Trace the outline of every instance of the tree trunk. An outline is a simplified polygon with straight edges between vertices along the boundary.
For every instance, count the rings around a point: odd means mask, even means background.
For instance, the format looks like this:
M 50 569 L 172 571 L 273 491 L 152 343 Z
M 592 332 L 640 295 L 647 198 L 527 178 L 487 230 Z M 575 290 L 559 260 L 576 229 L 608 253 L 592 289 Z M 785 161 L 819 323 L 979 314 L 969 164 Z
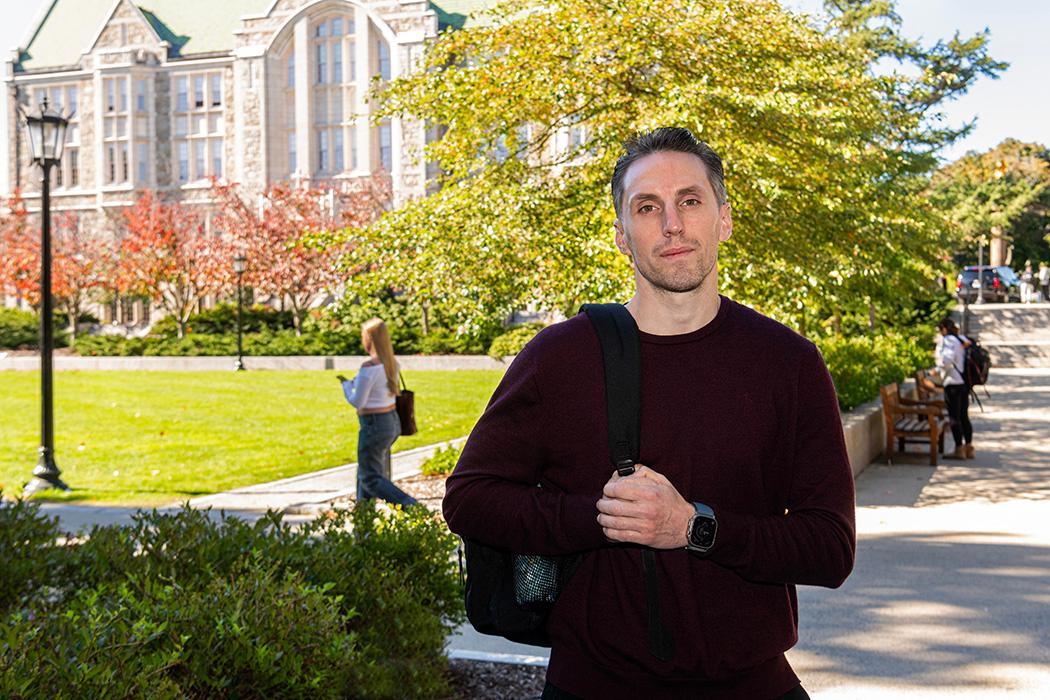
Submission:
M 422 304 L 422 332 L 424 336 L 429 336 L 429 319 L 428 308 L 426 304 Z

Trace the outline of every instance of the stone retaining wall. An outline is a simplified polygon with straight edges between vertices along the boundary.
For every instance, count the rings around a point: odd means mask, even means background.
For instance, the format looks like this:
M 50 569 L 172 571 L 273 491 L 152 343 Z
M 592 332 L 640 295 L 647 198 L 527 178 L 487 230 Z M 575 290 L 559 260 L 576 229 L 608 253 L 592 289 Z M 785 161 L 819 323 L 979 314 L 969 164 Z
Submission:
M 195 356 L 189 357 L 152 356 L 117 357 L 111 356 L 88 357 L 73 356 L 54 356 L 55 370 L 129 371 L 136 370 L 159 371 L 214 371 L 233 370 L 235 358 L 231 356 Z M 332 370 L 356 372 L 368 356 L 244 356 L 244 364 L 247 370 Z M 423 356 L 409 355 L 396 358 L 405 371 L 434 370 L 505 369 L 510 364 L 485 356 Z M 0 352 L 0 370 L 39 371 L 39 358 L 35 356 L 4 356 Z

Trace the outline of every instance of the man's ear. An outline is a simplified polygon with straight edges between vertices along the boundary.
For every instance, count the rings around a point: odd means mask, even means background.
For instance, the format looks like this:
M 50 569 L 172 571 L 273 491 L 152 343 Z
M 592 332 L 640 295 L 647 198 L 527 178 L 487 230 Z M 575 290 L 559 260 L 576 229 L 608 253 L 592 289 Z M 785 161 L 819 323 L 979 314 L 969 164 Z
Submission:
M 731 206 L 727 201 L 720 208 L 721 230 L 719 236 L 719 241 L 724 242 L 729 240 L 732 234 L 733 226 Z
M 631 253 L 630 248 L 627 242 L 626 235 L 619 219 L 614 220 L 614 228 L 616 232 L 615 237 L 615 243 L 621 253 L 630 257 Z

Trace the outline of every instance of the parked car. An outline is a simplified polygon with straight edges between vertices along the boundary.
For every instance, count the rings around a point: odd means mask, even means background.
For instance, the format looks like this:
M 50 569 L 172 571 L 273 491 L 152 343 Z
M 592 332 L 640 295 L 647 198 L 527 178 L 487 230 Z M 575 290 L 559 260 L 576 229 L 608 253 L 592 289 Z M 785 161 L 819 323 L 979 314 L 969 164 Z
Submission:
M 1020 301 L 1020 277 L 1008 266 L 967 266 L 958 274 L 956 287 L 958 298 L 972 304 L 978 297 L 978 287 L 983 283 L 983 298 L 985 302 L 1007 302 Z M 977 282 L 979 273 L 981 282 Z

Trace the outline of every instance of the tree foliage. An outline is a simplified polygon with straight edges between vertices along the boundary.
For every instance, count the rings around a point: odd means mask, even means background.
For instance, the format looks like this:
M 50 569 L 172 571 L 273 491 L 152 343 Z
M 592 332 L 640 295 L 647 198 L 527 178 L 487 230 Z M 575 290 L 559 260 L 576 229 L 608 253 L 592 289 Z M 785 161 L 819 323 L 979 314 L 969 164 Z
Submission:
M 110 239 L 83 228 L 76 212 L 52 212 L 51 232 L 52 238 L 52 294 L 56 307 L 65 312 L 69 320 L 71 336 L 75 339 L 77 320 L 88 304 L 100 291 L 114 284 L 114 251 Z M 40 301 L 41 245 L 38 214 L 30 215 L 20 194 L 17 190 L 6 203 L 6 214 L 0 217 L 0 292 L 12 293 L 36 308 Z
M 347 249 L 345 244 L 326 247 L 313 245 L 313 238 L 344 227 L 351 231 L 370 223 L 379 217 L 390 198 L 389 178 L 381 175 L 354 180 L 340 190 L 299 188 L 285 183 L 272 185 L 254 201 L 238 185 L 216 183 L 212 188 L 220 209 L 214 225 L 228 233 L 234 247 L 245 255 L 247 263 L 244 281 L 259 293 L 273 296 L 292 312 L 297 335 L 301 334 L 303 321 L 312 305 L 341 285 L 343 277 L 336 268 L 336 261 Z
M 365 230 L 348 232 L 340 240 L 351 243 L 343 265 L 372 271 L 354 281 L 362 291 L 395 286 L 425 304 L 439 305 L 466 320 L 487 319 L 531 303 L 571 312 L 580 302 L 626 298 L 630 285 L 629 267 L 613 246 L 609 175 L 626 137 L 658 126 L 683 125 L 711 144 L 724 158 L 737 233 L 722 251 L 722 289 L 802 329 L 842 312 L 842 306 L 873 303 L 887 309 L 926 290 L 944 245 L 942 220 L 922 194 L 935 149 L 959 134 L 929 126 L 934 106 L 998 67 L 986 61 L 984 35 L 925 48 L 902 41 L 886 15 L 893 5 L 871 0 L 833 3 L 829 27 L 786 11 L 772 0 L 678 1 L 599 0 L 595 2 L 507 0 L 468 30 L 445 33 L 429 47 L 420 70 L 393 82 L 381 96 L 381 118 L 411 115 L 441 126 L 443 136 L 427 146 L 424 156 L 438 168 L 436 193 L 405 205 Z M 879 74 L 874 65 L 891 53 L 925 66 L 918 77 Z
M 979 239 L 987 240 L 993 228 L 1001 229 L 1004 237 L 1015 245 L 1021 258 L 1047 259 L 1049 250 L 1044 239 L 1050 220 L 1050 151 L 1043 145 L 1008 139 L 984 153 L 971 152 L 942 168 L 933 179 L 931 190 L 933 197 L 948 214 L 958 237 L 956 246 L 969 248 Z
M 117 271 L 118 288 L 123 293 L 146 295 L 175 318 L 179 328 L 179 337 L 184 337 L 187 320 L 206 295 L 224 291 L 228 286 L 230 261 L 232 257 L 228 242 L 205 232 L 200 216 L 176 202 L 164 202 L 148 189 L 124 213 L 126 232 L 120 243 Z

